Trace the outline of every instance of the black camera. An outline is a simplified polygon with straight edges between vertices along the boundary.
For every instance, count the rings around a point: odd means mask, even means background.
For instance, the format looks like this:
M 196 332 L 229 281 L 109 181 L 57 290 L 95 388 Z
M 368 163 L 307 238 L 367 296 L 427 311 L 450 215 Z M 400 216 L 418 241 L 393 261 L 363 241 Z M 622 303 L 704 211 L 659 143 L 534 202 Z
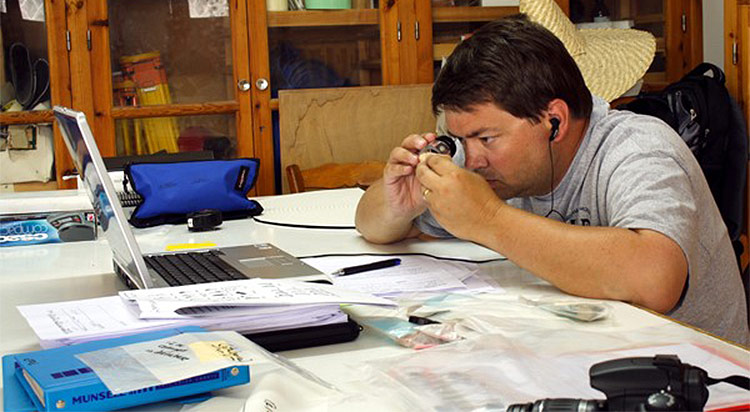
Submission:
M 576 411 L 671 411 L 684 410 L 697 411 L 702 410 L 708 399 L 708 375 L 703 369 L 682 363 L 676 355 L 657 355 L 653 357 L 635 357 L 619 359 L 598 363 L 592 366 L 589 372 L 591 386 L 607 395 L 605 400 L 565 399 L 542 399 L 531 403 L 509 405 L 507 412 Z

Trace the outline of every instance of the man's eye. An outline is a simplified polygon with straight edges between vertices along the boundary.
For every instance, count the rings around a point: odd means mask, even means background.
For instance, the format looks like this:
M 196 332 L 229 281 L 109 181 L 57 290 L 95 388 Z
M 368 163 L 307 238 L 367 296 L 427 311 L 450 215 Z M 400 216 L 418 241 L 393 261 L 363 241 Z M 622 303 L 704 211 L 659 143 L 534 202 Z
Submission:
M 483 144 L 488 144 L 492 143 L 495 139 L 495 137 L 481 137 L 480 140 Z

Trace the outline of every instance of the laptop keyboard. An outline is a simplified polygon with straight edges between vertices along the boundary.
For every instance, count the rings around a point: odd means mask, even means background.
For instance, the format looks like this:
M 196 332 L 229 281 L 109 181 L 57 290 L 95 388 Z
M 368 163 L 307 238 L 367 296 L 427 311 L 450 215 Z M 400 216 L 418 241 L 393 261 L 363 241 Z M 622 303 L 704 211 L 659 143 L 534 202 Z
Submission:
M 134 191 L 130 191 L 126 192 L 122 191 L 118 191 L 117 194 L 118 197 L 123 208 L 124 207 L 135 207 L 139 205 L 143 202 L 143 198 L 139 194 Z
M 223 281 L 247 279 L 248 277 L 220 259 L 218 251 L 203 251 L 201 252 L 190 252 L 166 255 L 144 256 L 147 265 L 158 273 L 171 286 L 176 286 Z

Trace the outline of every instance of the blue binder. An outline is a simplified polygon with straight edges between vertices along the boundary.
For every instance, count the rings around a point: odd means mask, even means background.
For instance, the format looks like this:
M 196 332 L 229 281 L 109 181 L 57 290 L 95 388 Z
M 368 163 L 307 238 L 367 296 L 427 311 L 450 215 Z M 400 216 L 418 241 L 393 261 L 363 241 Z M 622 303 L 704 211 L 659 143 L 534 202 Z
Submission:
M 249 382 L 249 369 L 247 365 L 226 368 L 173 383 L 155 386 L 121 394 L 113 395 L 91 369 L 73 355 L 96 350 L 163 338 L 183 333 L 205 331 L 198 327 L 184 327 L 168 330 L 151 332 L 119 338 L 90 342 L 47 350 L 7 355 L 3 357 L 4 405 L 6 410 L 74 411 L 119 409 L 144 404 L 189 396 Z M 24 391 L 27 399 L 21 399 Z

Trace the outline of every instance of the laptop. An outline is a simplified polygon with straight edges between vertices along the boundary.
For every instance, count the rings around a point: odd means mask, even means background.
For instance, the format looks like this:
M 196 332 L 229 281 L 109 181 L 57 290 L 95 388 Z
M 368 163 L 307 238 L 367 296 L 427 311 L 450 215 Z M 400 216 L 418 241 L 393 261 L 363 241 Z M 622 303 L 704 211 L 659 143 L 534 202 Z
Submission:
M 117 191 L 107 172 L 84 113 L 58 106 L 53 110 L 66 144 L 100 223 L 100 227 L 112 250 L 115 271 L 130 288 L 149 288 L 251 278 L 293 278 L 300 280 L 331 283 L 329 276 L 308 265 L 271 244 L 267 243 L 176 252 L 165 252 L 149 254 L 142 254 L 117 195 Z

